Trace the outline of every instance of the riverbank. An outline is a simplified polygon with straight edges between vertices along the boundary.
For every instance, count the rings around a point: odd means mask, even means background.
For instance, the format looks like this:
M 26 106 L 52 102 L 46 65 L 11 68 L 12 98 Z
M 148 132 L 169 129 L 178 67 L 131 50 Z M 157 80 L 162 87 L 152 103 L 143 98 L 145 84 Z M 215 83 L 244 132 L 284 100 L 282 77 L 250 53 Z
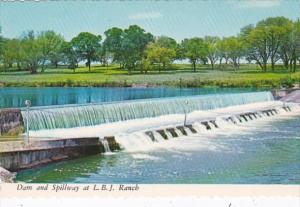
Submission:
M 188 65 L 177 65 L 170 69 L 159 73 L 156 71 L 150 71 L 146 74 L 143 74 L 138 71 L 134 71 L 130 74 L 125 70 L 114 67 L 93 67 L 89 73 L 87 68 L 79 68 L 74 71 L 69 69 L 47 69 L 44 73 L 32 74 L 26 71 L 4 72 L 0 73 L 0 86 L 5 87 L 77 87 L 81 86 L 86 87 L 154 87 L 158 86 L 175 87 L 244 87 L 267 88 L 272 88 L 289 87 L 296 83 L 300 83 L 300 72 L 290 73 L 284 69 L 279 69 L 274 72 L 263 72 L 253 66 L 243 66 L 240 70 L 236 71 L 230 68 L 212 70 L 205 67 L 200 67 L 196 72 L 192 72 Z

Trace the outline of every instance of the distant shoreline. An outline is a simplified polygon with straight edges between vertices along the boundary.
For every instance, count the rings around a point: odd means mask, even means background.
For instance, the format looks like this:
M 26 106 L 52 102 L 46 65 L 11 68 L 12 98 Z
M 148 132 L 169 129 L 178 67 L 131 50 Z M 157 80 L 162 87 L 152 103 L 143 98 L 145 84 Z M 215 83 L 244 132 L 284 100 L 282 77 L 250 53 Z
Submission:
M 246 80 L 245 82 L 241 82 L 237 80 L 225 80 L 217 81 L 213 80 L 203 81 L 192 81 L 188 80 L 178 81 L 168 81 L 161 83 L 144 83 L 146 84 L 119 82 L 115 81 L 109 82 L 103 82 L 83 81 L 85 82 L 77 81 L 71 81 L 65 80 L 67 81 L 53 82 L 22 82 L 24 83 L 16 82 L 0 82 L 0 88 L 7 87 L 113 87 L 136 88 L 154 88 L 158 87 L 185 88 L 198 88 L 205 87 L 228 88 L 243 88 L 274 89 L 278 89 L 282 87 L 286 87 L 286 80 L 274 79 L 272 80 Z M 296 79 L 289 82 L 288 87 L 292 87 L 292 85 L 299 83 Z
M 74 72 L 68 69 L 46 69 L 44 73 L 32 74 L 26 71 L 22 71 L 4 72 L 0 73 L 0 87 L 131 87 L 136 88 L 159 87 L 180 87 L 184 88 L 203 87 L 239 87 L 256 88 L 277 89 L 283 87 L 291 87 L 295 84 L 300 83 L 300 73 L 299 69 L 295 73 L 290 73 L 278 66 L 275 72 L 263 72 L 253 65 L 243 65 L 240 70 L 236 71 L 229 67 L 225 68 L 217 68 L 214 70 L 209 69 L 204 66 L 198 68 L 196 72 L 192 72 L 188 65 L 180 64 L 175 64 L 170 68 L 159 73 L 158 71 L 150 71 L 146 74 L 135 71 L 130 74 L 123 70 L 113 65 L 108 67 L 103 67 L 97 66 L 93 66 L 90 73 L 86 67 L 80 67 Z

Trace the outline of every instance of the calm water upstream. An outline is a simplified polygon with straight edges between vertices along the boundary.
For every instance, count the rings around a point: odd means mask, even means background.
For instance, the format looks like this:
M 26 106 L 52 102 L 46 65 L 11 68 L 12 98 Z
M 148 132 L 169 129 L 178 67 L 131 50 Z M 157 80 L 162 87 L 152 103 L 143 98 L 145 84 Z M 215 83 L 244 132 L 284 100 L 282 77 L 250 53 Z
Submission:
M 47 106 L 52 105 L 75 104 L 95 103 L 116 101 L 140 99 L 153 98 L 195 95 L 208 94 L 216 94 L 232 93 L 256 91 L 255 89 L 243 88 L 193 88 L 100 88 L 95 88 L 77 87 L 73 88 L 53 87 L 37 88 L 15 87 L 9 88 L 0 88 L 0 108 L 20 107 L 24 107 L 24 101 L 27 99 L 31 100 L 33 106 Z
M 186 137 L 172 139 L 165 142 L 163 146 L 151 151 L 143 151 L 129 152 L 123 151 L 105 155 L 100 155 L 69 161 L 51 164 L 47 166 L 23 171 L 17 174 L 17 181 L 24 182 L 97 183 L 216 183 L 220 184 L 225 183 L 230 184 L 235 183 L 258 184 L 262 183 L 269 184 L 273 183 L 280 184 L 300 184 L 300 116 L 293 117 L 285 117 L 265 122 L 257 121 L 242 127 L 234 133 L 228 130 L 212 132 Z

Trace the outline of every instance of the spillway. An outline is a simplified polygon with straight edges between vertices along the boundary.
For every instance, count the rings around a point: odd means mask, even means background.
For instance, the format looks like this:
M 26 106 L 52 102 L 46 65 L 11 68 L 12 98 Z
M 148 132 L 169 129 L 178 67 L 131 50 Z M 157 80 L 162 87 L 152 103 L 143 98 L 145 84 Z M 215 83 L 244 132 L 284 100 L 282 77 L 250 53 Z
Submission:
M 96 104 L 78 105 L 67 105 L 52 107 L 32 107 L 28 114 L 24 108 L 21 113 L 26 120 L 28 115 L 30 130 L 53 129 L 62 128 L 70 128 L 97 125 L 107 123 L 150 117 L 154 117 L 171 114 L 180 114 L 187 113 L 198 110 L 211 110 L 224 107 L 263 102 L 273 101 L 274 99 L 271 92 L 253 92 L 249 93 L 204 95 L 180 97 L 147 99 L 141 100 L 116 102 Z

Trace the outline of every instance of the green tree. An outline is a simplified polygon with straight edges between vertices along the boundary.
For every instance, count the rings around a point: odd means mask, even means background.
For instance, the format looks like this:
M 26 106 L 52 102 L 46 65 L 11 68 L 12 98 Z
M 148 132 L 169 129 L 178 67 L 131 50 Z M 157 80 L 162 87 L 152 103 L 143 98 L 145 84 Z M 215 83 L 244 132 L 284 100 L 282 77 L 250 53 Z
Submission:
M 151 43 L 149 43 L 145 51 L 146 56 L 148 61 L 153 64 L 157 64 L 158 66 L 159 72 L 161 72 L 161 67 L 162 67 L 164 71 L 166 69 L 166 65 L 170 64 L 172 62 L 176 55 L 176 51 L 174 48 L 170 48 L 164 47 L 158 42 L 153 43 L 152 41 Z
M 21 40 L 23 59 L 26 66 L 29 71 L 33 74 L 37 73 L 37 70 L 43 58 L 41 47 L 33 31 L 28 31 L 30 32 L 25 33 L 22 38 Z
M 202 58 L 206 58 L 207 54 L 207 49 L 205 44 L 204 43 L 203 39 L 199 38 L 193 38 L 189 39 L 184 39 L 181 43 L 181 48 L 183 56 L 183 57 L 187 59 L 191 62 L 194 73 L 196 70 L 196 66 L 197 62 L 201 61 Z
M 211 36 L 206 36 L 204 39 L 205 45 L 206 43 L 207 53 L 207 58 L 209 59 L 212 69 L 214 69 L 214 65 L 218 59 L 218 52 L 217 45 L 219 40 L 220 42 L 220 38 L 219 37 Z
M 44 31 L 39 34 L 37 38 L 38 43 L 40 46 L 43 60 L 42 58 L 41 68 L 42 66 L 41 72 L 44 72 L 45 68 L 45 63 L 52 60 L 57 68 L 57 66 L 59 60 L 60 51 L 63 41 L 64 43 L 64 38 L 59 34 L 57 34 L 53 31 L 49 30 L 48 31 Z
M 299 63 L 299 67 L 300 65 L 300 20 L 298 17 L 298 20 L 293 24 L 295 24 L 294 27 L 294 31 L 296 36 L 295 40 L 296 38 L 296 47 L 295 54 L 296 52 L 295 57 L 298 59 Z M 294 65 L 295 70 L 297 65 L 296 62 L 297 60 L 294 61 L 295 64 Z
M 157 37 L 155 41 L 157 45 L 161 46 L 162 47 L 176 50 L 178 46 L 177 42 L 173 38 L 165 36 L 160 36 L 158 37 Z
M 290 20 L 284 17 L 271 17 L 273 18 L 268 18 L 257 23 L 255 27 L 251 27 L 249 26 L 243 29 L 241 33 L 241 36 L 245 43 L 247 50 L 248 56 L 250 60 L 254 60 L 260 66 L 263 71 L 267 71 L 267 64 L 270 59 L 272 71 L 274 71 L 276 62 L 280 59 L 279 51 L 280 47 L 283 43 L 283 41 L 290 26 L 291 22 Z
M 0 63 L 2 63 L 3 59 L 4 45 L 4 38 L 2 36 L 2 29 L 0 25 Z
M 294 42 L 295 46 L 294 45 L 295 50 L 294 48 L 294 54 L 292 60 L 293 58 L 293 72 L 297 71 L 296 70 L 297 64 L 297 59 L 299 62 L 299 66 L 300 64 L 300 20 L 298 17 L 298 20 L 294 22 L 293 29 L 292 34 L 293 32 L 292 39 L 291 41 Z
M 5 39 L 0 35 L 0 63 L 3 63 L 3 56 L 5 43 Z
M 63 62 L 64 58 L 63 50 L 63 46 L 65 42 L 62 42 L 55 52 L 50 53 L 48 58 L 51 63 L 51 65 L 55 67 L 56 68 L 58 68 L 59 63 L 62 62 Z
M 222 64 L 222 60 L 225 59 L 225 64 L 229 63 L 228 62 L 229 57 L 228 54 L 228 50 L 229 50 L 227 42 L 228 38 L 224 38 L 219 41 L 218 41 L 216 46 L 217 50 L 218 57 L 219 59 L 219 64 L 221 68 Z
M 244 37 L 247 54 L 250 60 L 254 60 L 260 67 L 263 71 L 267 71 L 267 63 L 270 56 L 270 53 L 268 47 L 267 37 L 267 33 L 263 28 L 259 27 L 257 28 L 251 28 L 251 31 L 248 30 L 249 34 L 247 35 L 241 35 Z
M 286 35 L 289 31 L 289 29 L 292 25 L 292 21 L 284 17 L 271 17 L 264 20 L 258 22 L 256 27 L 261 30 L 263 30 L 266 36 L 267 52 L 268 53 L 270 58 L 272 71 L 274 71 L 275 67 L 275 63 L 280 59 L 280 57 L 278 53 L 279 49 L 283 42 L 283 40 Z
M 21 68 L 21 64 L 23 56 L 22 48 L 21 45 L 21 41 L 17 39 L 8 39 L 5 43 L 3 53 L 3 61 L 5 68 L 12 68 L 14 63 L 18 64 L 17 65 L 18 70 L 22 69 Z
M 109 59 L 110 57 L 108 52 L 105 46 L 105 45 L 102 44 L 100 48 L 98 50 L 96 56 L 97 56 L 97 60 L 103 65 L 101 66 L 107 66 L 108 64 Z
M 226 45 L 228 54 L 228 58 L 230 58 L 233 63 L 235 69 L 238 69 L 240 64 L 240 59 L 243 55 L 243 44 L 241 40 L 239 38 L 235 37 L 228 37 L 230 38 L 226 38 Z
M 141 66 L 141 72 L 145 72 L 143 73 L 147 74 L 147 72 L 153 68 L 152 65 L 152 64 L 148 58 L 147 57 L 143 57 L 142 59 Z
M 86 64 L 88 67 L 90 72 L 91 68 L 91 62 L 97 58 L 96 54 L 101 44 L 101 37 L 100 35 L 96 35 L 86 32 L 82 32 L 77 35 L 79 36 L 74 37 L 71 41 L 72 46 L 76 53 L 80 56 L 82 60 L 86 60 L 87 61 Z
M 251 56 L 251 52 L 253 49 L 252 47 L 251 49 L 249 38 L 251 31 L 255 30 L 254 29 L 254 25 L 250 24 L 242 28 L 240 32 L 237 36 L 239 38 L 243 45 L 244 52 L 244 56 L 245 60 L 247 60 L 249 64 L 253 61 L 253 57 Z
M 175 50 L 176 54 L 177 55 L 173 58 L 176 59 L 181 59 L 182 56 L 180 48 L 180 44 L 177 43 L 176 40 L 170 37 L 166 36 L 160 36 L 156 38 L 156 40 L 157 44 L 158 44 L 162 47 Z
M 300 24 L 299 20 L 291 24 L 285 25 L 287 31 L 285 34 L 279 49 L 280 58 L 281 58 L 283 63 L 285 67 L 291 71 L 296 72 L 297 58 L 299 58 L 299 54 L 300 48 L 299 50 L 300 42 Z
M 122 60 L 125 67 L 126 68 L 127 68 L 129 73 L 136 68 L 137 65 L 141 62 L 144 55 L 144 51 L 149 42 L 155 41 L 154 40 L 154 38 L 152 34 L 145 32 L 145 30 L 140 27 L 136 25 L 132 25 L 127 29 L 125 29 L 122 35 L 122 42 L 121 46 L 122 56 Z
M 73 69 L 73 72 L 75 72 L 76 67 L 77 67 L 80 60 L 80 56 L 79 55 L 74 49 L 71 42 L 64 42 L 61 47 L 62 57 L 62 62 L 67 65 L 69 69 Z
M 123 60 L 122 57 L 122 48 L 121 50 L 122 44 L 122 38 L 123 30 L 119 28 L 115 27 L 111 28 L 104 32 L 104 33 L 106 37 L 102 45 L 103 48 L 105 48 L 107 55 L 111 57 L 113 62 L 119 63 L 121 66 L 122 67 Z

